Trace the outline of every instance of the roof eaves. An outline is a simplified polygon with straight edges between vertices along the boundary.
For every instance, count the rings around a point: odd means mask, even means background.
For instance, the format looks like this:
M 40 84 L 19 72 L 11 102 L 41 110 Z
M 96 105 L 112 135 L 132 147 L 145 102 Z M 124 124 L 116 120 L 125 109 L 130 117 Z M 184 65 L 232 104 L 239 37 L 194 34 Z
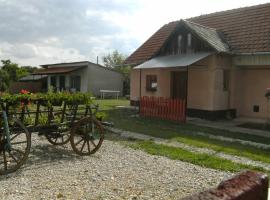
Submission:
M 229 53 L 230 51 L 229 45 L 224 41 L 225 39 L 226 38 L 222 37 L 216 29 L 210 28 L 191 22 L 184 20 L 180 20 L 189 30 L 199 38 L 204 41 L 209 45 L 215 50 L 220 53 Z

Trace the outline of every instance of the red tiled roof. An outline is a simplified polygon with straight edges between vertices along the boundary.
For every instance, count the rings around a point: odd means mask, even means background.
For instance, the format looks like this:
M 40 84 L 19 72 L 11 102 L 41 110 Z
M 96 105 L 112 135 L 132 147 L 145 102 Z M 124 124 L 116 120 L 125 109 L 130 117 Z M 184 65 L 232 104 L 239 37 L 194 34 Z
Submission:
M 208 27 L 216 29 L 224 34 L 225 38 L 230 46 L 233 53 L 243 53 L 266 52 L 270 52 L 270 3 L 260 5 L 236 9 L 209 14 L 191 18 L 186 20 Z M 159 30 L 132 54 L 127 58 L 126 63 L 131 64 L 137 64 L 145 61 L 149 59 L 155 55 L 164 44 L 168 38 L 174 31 L 179 21 L 175 21 L 165 25 Z
M 161 28 L 154 34 L 143 44 L 129 57 L 127 59 L 125 62 L 129 64 L 135 64 L 143 62 L 146 60 L 148 60 L 150 58 L 159 51 L 159 50 L 167 40 L 171 34 L 175 29 L 178 23 L 179 22 L 172 22 L 170 23 L 165 25 Z
M 70 67 L 54 67 L 38 70 L 31 74 L 36 75 L 41 75 L 56 74 L 60 74 L 67 73 L 78 70 L 87 66 L 74 66 Z

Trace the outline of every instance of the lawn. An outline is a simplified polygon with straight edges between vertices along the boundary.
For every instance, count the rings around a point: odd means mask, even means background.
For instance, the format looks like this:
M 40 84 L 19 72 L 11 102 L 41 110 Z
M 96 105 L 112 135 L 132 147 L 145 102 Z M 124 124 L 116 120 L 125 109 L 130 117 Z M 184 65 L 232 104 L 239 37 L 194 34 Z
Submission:
M 157 144 L 153 142 L 149 141 L 138 141 L 127 145 L 135 149 L 139 149 L 144 151 L 150 154 L 155 155 L 164 156 L 170 158 L 170 159 L 179 160 L 201 166 L 219 170 L 234 172 L 238 172 L 244 169 L 247 169 L 260 171 L 268 173 L 270 173 L 262 168 L 250 166 L 249 165 L 236 163 L 232 161 L 207 154 L 203 153 L 199 154 L 197 153 L 193 153 L 178 147 L 173 147 L 161 144 Z
M 103 110 L 108 110 L 113 109 L 118 106 L 128 106 L 130 105 L 129 100 L 125 99 L 121 99 L 123 98 L 119 99 L 100 99 L 94 100 L 95 105 L 96 104 L 99 104 L 99 109 L 105 111 Z
M 137 132 L 156 137 L 173 140 L 193 146 L 198 147 L 211 149 L 218 152 L 222 152 L 227 154 L 241 156 L 257 161 L 261 161 L 266 163 L 270 163 L 270 159 L 269 156 L 270 150 L 260 149 L 253 146 L 245 145 L 235 142 L 226 142 L 202 136 L 196 135 L 196 133 L 201 132 L 213 135 L 217 135 L 261 143 L 266 144 L 270 144 L 270 138 L 259 136 L 255 136 L 246 134 L 211 128 L 189 124 L 181 124 L 170 121 L 138 117 L 138 111 L 127 109 L 113 109 L 115 104 L 119 106 L 121 102 L 116 103 L 115 101 L 110 102 L 109 100 L 106 101 L 102 100 L 104 104 L 108 103 L 108 105 L 102 105 L 106 108 L 107 120 L 114 122 L 116 128 L 124 130 Z M 203 161 L 206 155 L 200 155 L 189 152 L 187 156 L 189 160 L 182 154 L 181 158 L 177 157 L 177 159 L 217 169 L 220 169 L 232 171 L 233 166 L 238 165 L 234 170 L 252 168 L 254 167 L 246 167 L 246 165 L 241 165 L 227 161 L 223 161 L 226 159 L 221 159 L 214 156 L 208 156 L 206 160 L 207 164 L 202 161 L 198 162 L 197 156 L 201 157 Z M 171 158 L 172 155 L 168 153 L 169 151 L 175 152 L 180 151 L 183 153 L 183 149 L 172 147 L 157 146 L 152 143 L 146 143 L 136 142 L 131 146 L 134 148 L 139 148 L 149 153 L 166 156 Z M 122 100 L 123 105 L 128 105 L 128 101 Z M 164 150 L 156 151 L 158 147 Z M 217 164 L 216 160 L 222 162 L 222 163 Z
M 260 136 L 256 136 L 224 130 L 193 125 L 194 124 L 181 124 L 173 122 L 162 120 L 146 118 L 132 117 L 136 114 L 134 111 L 126 109 L 118 109 L 116 110 L 108 110 L 108 120 L 113 121 L 116 128 L 119 128 L 125 130 L 137 132 L 156 137 L 178 141 L 192 146 L 208 148 L 219 152 L 223 152 L 228 154 L 247 157 L 253 160 L 266 162 L 270 164 L 270 158 L 269 156 L 270 150 L 265 150 L 246 145 L 241 144 L 237 142 L 226 142 L 209 138 L 207 137 L 196 135 L 196 132 L 202 132 L 214 135 L 218 135 L 251 141 L 266 144 L 270 144 L 270 138 Z

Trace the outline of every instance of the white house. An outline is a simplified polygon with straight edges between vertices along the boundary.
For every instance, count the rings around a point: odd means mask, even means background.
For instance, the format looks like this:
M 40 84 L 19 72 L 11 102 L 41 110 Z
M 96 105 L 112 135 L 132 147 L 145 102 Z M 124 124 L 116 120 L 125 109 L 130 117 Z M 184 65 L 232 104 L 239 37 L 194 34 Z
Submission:
M 62 63 L 42 65 L 41 66 L 43 69 L 35 71 L 32 75 L 47 75 L 47 87 L 51 86 L 57 91 L 70 91 L 91 92 L 95 95 L 100 95 L 100 90 L 107 90 L 120 91 L 121 96 L 123 89 L 123 78 L 122 74 L 113 70 L 114 69 L 107 68 L 98 64 L 92 63 L 88 61 L 81 61 L 83 62 Z

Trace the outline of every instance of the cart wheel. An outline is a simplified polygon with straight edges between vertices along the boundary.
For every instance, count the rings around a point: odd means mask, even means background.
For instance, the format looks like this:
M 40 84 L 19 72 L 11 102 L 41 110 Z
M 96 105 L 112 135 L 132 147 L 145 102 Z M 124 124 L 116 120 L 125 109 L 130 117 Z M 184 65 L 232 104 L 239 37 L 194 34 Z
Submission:
M 14 123 L 10 126 L 10 132 L 11 148 L 9 149 L 5 146 L 7 146 L 7 141 L 6 136 L 4 136 L 3 130 L 1 130 L 0 135 L 0 175 L 2 175 L 14 172 L 22 166 L 25 162 L 28 157 L 30 151 L 31 143 L 31 136 L 27 129 L 26 128 L 20 121 L 14 119 Z
M 58 127 L 58 129 L 56 132 L 49 134 L 45 134 L 46 139 L 52 144 L 55 145 L 63 145 L 68 143 L 70 139 L 70 130 L 68 129 L 65 130 L 63 127 L 64 130 L 59 130 L 59 128 L 60 128 L 62 127 Z
M 70 140 L 72 148 L 76 153 L 82 156 L 93 154 L 99 149 L 104 139 L 104 131 L 102 125 L 96 119 L 92 119 L 92 117 L 87 117 L 82 119 L 75 123 L 73 127 L 71 129 Z

